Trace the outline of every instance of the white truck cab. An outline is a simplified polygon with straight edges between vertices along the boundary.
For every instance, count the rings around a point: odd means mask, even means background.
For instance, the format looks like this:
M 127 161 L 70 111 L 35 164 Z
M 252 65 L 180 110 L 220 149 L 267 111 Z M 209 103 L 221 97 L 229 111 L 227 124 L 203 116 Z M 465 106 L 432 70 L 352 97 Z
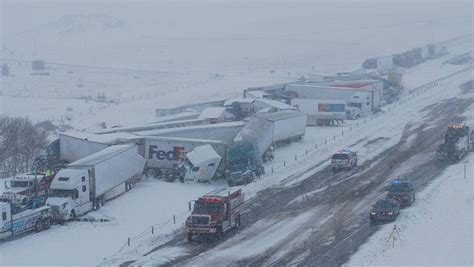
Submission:
M 29 200 L 28 193 L 34 193 L 33 191 L 37 190 L 38 185 L 40 180 L 44 178 L 44 174 L 27 174 L 25 175 L 15 176 L 7 182 L 5 180 L 5 186 L 6 192 L 4 192 L 2 196 L 11 200 L 14 204 L 19 205 L 27 205 Z
M 49 196 L 46 202 L 46 204 L 50 206 L 53 212 L 54 219 L 65 220 L 72 219 L 89 211 L 92 209 L 92 203 L 90 200 L 90 191 L 89 186 L 90 170 L 84 168 L 79 169 L 63 169 L 59 171 L 51 184 Z
M 214 176 L 223 158 L 217 154 L 211 145 L 205 145 L 203 146 L 197 147 L 192 151 L 186 154 L 186 160 L 181 163 L 178 167 L 184 180 L 192 180 L 200 182 L 205 182 L 211 180 Z

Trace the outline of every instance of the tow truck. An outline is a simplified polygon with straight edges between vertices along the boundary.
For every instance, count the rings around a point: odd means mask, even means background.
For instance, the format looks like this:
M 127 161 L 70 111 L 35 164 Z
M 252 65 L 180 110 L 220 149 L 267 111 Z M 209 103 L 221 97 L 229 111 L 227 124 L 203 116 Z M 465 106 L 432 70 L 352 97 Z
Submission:
M 471 137 L 473 135 L 468 126 L 461 124 L 453 124 L 449 125 L 446 133 L 444 137 L 444 142 L 438 147 L 437 154 L 438 158 L 443 159 L 447 159 L 451 161 L 451 162 L 455 162 L 463 158 L 466 153 L 472 150 L 473 145 L 472 143 L 473 141 Z
M 334 153 L 331 159 L 331 167 L 334 172 L 341 170 L 341 169 L 350 170 L 356 166 L 357 166 L 357 153 L 352 151 L 348 149 L 340 149 L 342 150 L 338 150 L 335 154 Z
M 13 203 L 8 199 L 0 198 L 0 240 L 11 238 L 31 231 L 39 232 L 50 228 L 52 217 L 51 211 L 49 206 L 45 206 L 38 208 L 34 208 L 27 206 L 19 206 Z
M 191 214 L 187 219 L 185 223 L 185 227 L 188 241 L 192 241 L 193 235 L 210 235 L 218 237 L 231 229 L 240 227 L 241 219 L 241 211 L 244 201 L 244 195 L 240 189 L 231 192 L 226 188 L 222 188 L 211 192 L 201 197 L 195 202 L 193 210 Z

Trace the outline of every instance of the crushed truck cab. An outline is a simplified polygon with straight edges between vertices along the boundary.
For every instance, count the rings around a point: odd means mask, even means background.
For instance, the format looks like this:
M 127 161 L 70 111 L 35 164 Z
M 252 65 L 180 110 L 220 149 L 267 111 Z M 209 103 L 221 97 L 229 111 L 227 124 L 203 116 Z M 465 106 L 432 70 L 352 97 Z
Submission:
M 241 208 L 244 202 L 244 196 L 240 190 L 230 191 L 226 188 L 222 188 L 211 192 L 199 198 L 195 203 L 192 213 L 186 220 L 185 225 L 188 241 L 191 241 L 194 235 L 210 235 L 219 236 L 233 228 L 237 228 L 240 227 Z

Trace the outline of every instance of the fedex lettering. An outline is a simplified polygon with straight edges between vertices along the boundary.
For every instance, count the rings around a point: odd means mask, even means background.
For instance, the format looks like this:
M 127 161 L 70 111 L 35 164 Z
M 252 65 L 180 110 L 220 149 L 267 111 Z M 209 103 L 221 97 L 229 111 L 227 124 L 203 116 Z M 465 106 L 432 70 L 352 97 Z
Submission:
M 180 160 L 184 159 L 185 154 L 185 150 L 184 147 L 174 147 L 172 151 L 170 151 L 158 150 L 158 146 L 154 145 L 150 145 L 149 148 L 149 159 L 151 159 L 155 158 L 159 160 L 167 160 L 169 161 Z

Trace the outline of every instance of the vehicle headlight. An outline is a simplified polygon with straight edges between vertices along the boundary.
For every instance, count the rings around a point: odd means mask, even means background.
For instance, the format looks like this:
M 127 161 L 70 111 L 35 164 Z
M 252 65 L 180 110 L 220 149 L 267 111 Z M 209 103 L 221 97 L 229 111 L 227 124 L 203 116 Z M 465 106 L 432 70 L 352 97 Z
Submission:
M 393 212 L 389 211 L 391 212 L 388 212 L 388 215 L 393 215 Z
M 377 214 L 373 211 L 369 214 L 373 215 Z

